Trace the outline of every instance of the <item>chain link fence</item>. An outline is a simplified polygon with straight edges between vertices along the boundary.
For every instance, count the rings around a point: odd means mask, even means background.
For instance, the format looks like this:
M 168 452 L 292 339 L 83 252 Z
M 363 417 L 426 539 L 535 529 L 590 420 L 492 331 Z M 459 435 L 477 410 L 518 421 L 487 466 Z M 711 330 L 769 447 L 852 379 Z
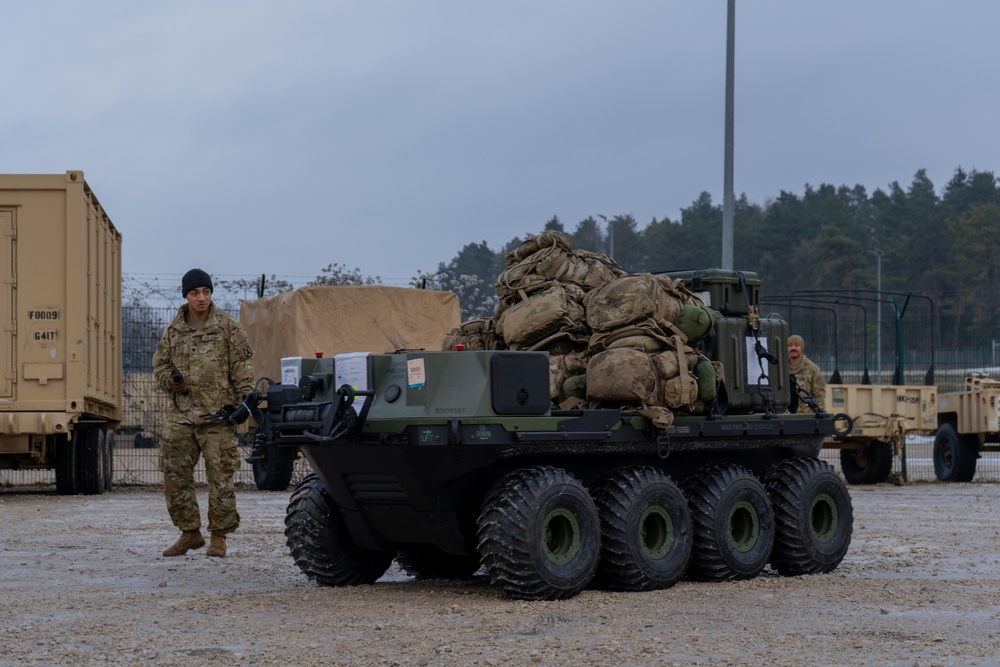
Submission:
M 176 307 L 151 307 L 140 305 L 123 307 L 123 377 L 122 398 L 123 419 L 115 433 L 113 447 L 113 485 L 162 485 L 163 480 L 159 465 L 160 441 L 167 422 L 170 396 L 156 384 L 153 374 L 152 359 L 157 343 L 164 328 L 177 313 Z M 0 470 L 0 486 L 16 486 L 55 485 L 55 470 Z M 243 460 L 250 452 L 249 434 L 239 434 L 241 466 L 235 477 L 235 483 L 242 485 L 254 485 L 252 465 Z M 308 472 L 308 465 L 301 457 L 296 463 L 293 478 L 293 484 Z M 207 483 L 203 461 L 199 461 L 195 473 L 195 482 Z M 238 317 L 238 310 L 229 308 L 231 314 Z

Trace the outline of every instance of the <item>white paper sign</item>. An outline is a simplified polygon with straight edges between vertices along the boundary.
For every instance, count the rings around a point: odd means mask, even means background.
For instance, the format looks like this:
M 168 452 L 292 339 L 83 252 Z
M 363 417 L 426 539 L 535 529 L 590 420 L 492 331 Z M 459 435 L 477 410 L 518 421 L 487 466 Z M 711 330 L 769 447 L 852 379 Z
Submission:
M 287 357 L 281 359 L 281 379 L 280 381 L 282 385 L 288 385 L 297 386 L 300 379 L 302 357 Z
M 758 358 L 755 346 L 757 339 L 749 335 L 746 339 L 747 370 L 746 385 L 751 386 L 761 384 L 761 375 L 767 375 L 769 378 L 769 363 L 767 359 L 762 357 Z M 762 335 L 760 339 L 761 346 L 766 353 L 767 350 L 767 338 Z
M 407 361 L 407 381 L 408 387 L 412 389 L 417 388 L 421 388 L 425 386 L 426 382 L 425 366 L 423 358 L 411 359 Z
M 371 354 L 367 352 L 359 352 L 355 353 L 346 353 L 335 355 L 335 389 L 339 389 L 343 384 L 348 384 L 356 390 L 367 390 L 371 388 L 368 373 L 368 358 Z M 364 396 L 356 398 L 352 405 L 359 414 L 364 401 Z

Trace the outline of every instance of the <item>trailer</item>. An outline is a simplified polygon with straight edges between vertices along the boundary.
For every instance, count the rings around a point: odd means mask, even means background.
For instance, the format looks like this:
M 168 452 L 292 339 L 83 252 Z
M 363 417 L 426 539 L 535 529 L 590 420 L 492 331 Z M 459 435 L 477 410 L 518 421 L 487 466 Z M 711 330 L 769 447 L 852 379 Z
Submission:
M 968 375 L 962 389 L 954 392 L 946 392 L 938 395 L 938 421 L 933 448 L 933 458 L 936 477 L 941 481 L 960 482 L 970 482 L 975 475 L 978 460 L 984 452 L 1000 452 L 1000 381 L 981 375 Z
M 827 390 L 829 412 L 848 415 L 853 420 L 853 428 L 848 435 L 834 434 L 824 440 L 823 448 L 840 450 L 840 463 L 845 479 L 852 484 L 876 484 L 888 481 L 892 472 L 894 456 L 902 456 L 906 435 L 933 433 L 937 426 L 938 412 L 936 387 L 918 385 L 829 384 Z
M 0 469 L 54 469 L 58 494 L 99 494 L 111 488 L 114 430 L 122 419 L 121 250 L 122 237 L 79 170 L 56 175 L 0 175 L 0 227 L 3 231 L 0 265 L 5 284 L 0 289 L 0 441 Z

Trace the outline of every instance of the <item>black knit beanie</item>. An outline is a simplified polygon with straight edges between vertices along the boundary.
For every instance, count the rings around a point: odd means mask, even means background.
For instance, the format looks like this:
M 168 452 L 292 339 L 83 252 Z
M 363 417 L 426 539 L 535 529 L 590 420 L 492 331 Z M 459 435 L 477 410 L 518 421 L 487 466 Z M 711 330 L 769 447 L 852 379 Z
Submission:
M 187 272 L 182 279 L 182 295 L 185 296 L 193 289 L 201 287 L 207 287 L 210 291 L 214 291 L 211 278 L 208 273 L 200 269 L 195 268 Z

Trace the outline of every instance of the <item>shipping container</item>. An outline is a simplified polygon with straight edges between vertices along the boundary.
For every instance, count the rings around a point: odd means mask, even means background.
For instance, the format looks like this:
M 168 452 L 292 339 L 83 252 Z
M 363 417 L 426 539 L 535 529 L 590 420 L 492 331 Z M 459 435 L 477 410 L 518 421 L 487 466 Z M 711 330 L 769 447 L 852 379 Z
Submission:
M 82 170 L 55 175 L 0 175 L 0 227 L 3 231 L 0 265 L 3 280 L 0 295 L 0 469 L 55 469 L 57 492 L 97 494 L 111 488 L 113 435 L 122 415 L 121 235 L 85 180 Z

